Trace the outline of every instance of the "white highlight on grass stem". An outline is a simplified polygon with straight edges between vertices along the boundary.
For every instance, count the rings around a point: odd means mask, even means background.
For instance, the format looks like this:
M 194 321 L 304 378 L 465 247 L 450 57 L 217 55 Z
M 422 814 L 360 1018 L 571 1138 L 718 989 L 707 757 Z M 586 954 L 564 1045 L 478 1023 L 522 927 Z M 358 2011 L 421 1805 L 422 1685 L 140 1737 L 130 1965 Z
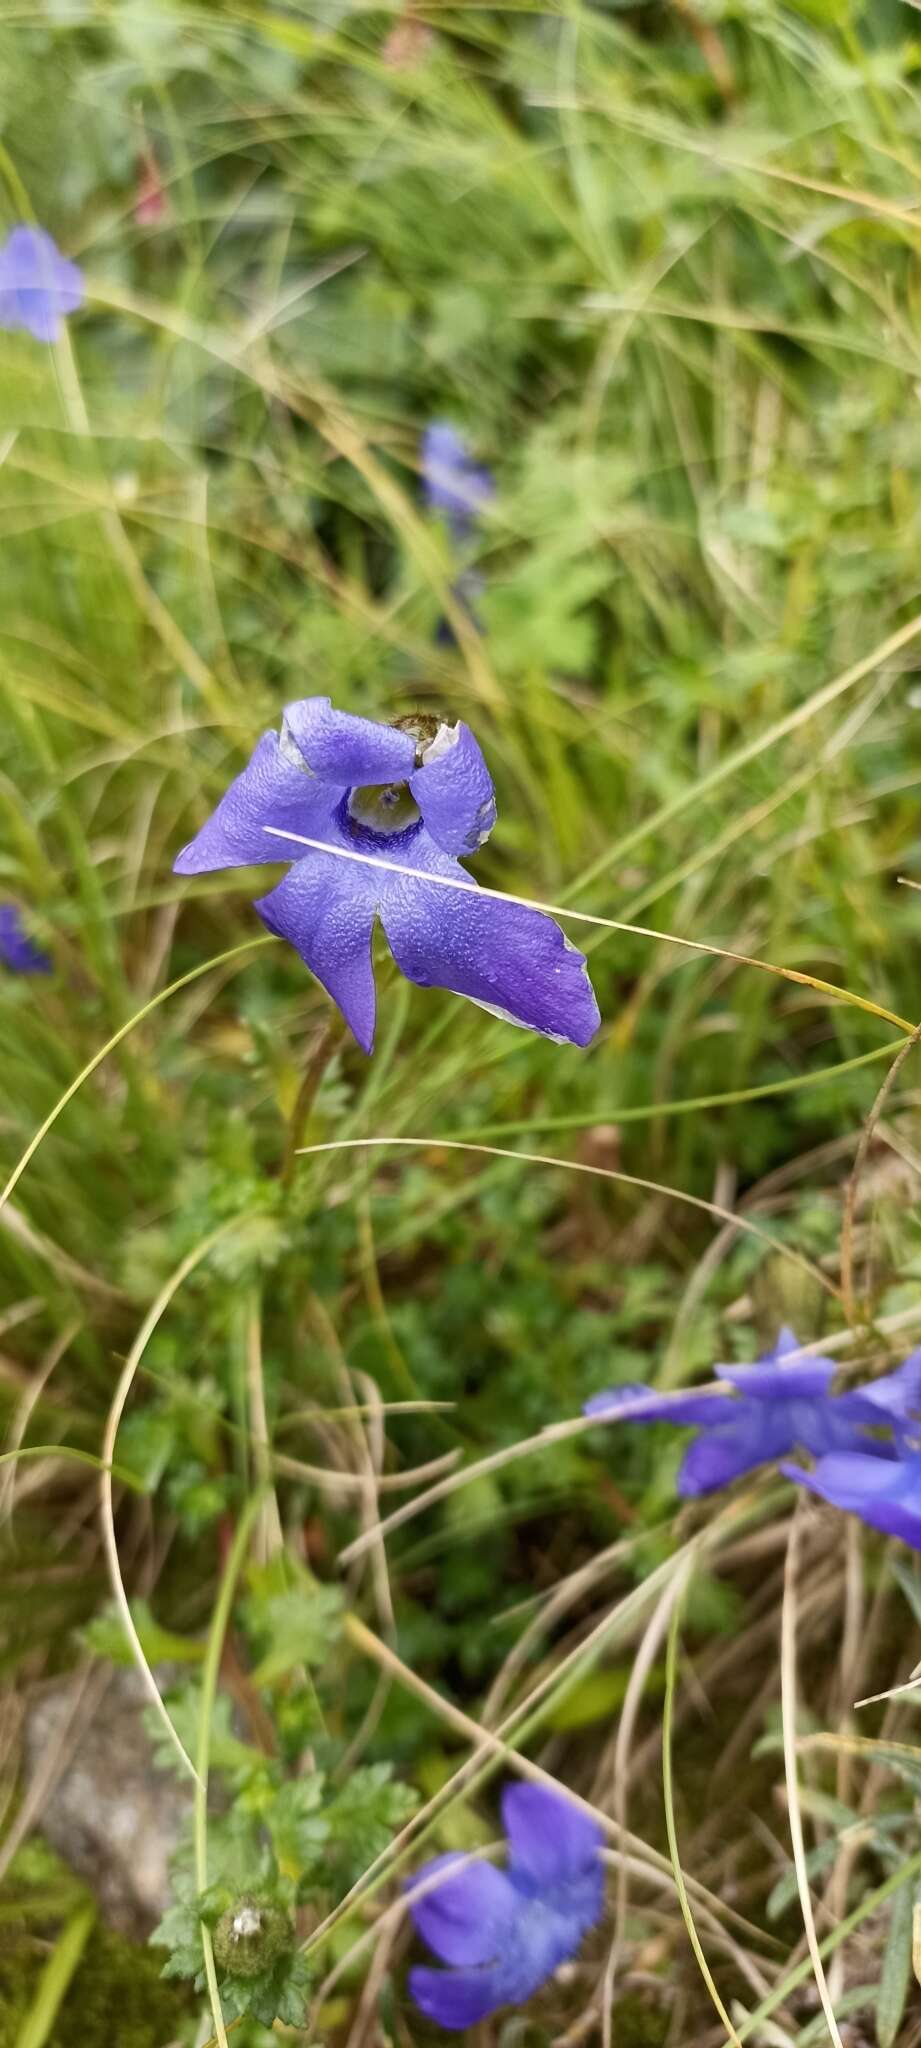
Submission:
M 663 1796 L 669 1852 L 679 1904 L 689 1940 L 709 1996 L 734 2048 L 741 2048 L 739 2036 L 718 1991 L 697 1931 L 680 1857 L 675 1814 L 672 1757 L 672 1735 L 677 1675 L 678 1638 L 683 1596 L 692 1577 L 698 1546 L 692 1543 L 680 1568 L 668 1633 L 666 1657 L 666 1683 L 663 1710 L 662 1746 L 663 1768 Z
M 781 1698 L 784 1760 L 790 1833 L 799 1899 L 808 1949 L 817 1988 L 831 2039 L 835 2048 L 843 2048 L 820 1951 L 810 1891 L 799 1795 L 797 1763 L 796 1692 L 796 1570 L 801 1509 L 798 1501 L 791 1523 L 785 1565 L 781 1628 Z
M 381 856 L 329 844 L 322 840 L 266 825 L 262 831 L 271 836 L 337 858 L 394 873 L 430 885 L 535 910 L 542 914 L 672 944 L 689 951 L 751 967 L 813 989 L 880 1018 L 908 1034 L 914 1030 L 913 1024 L 882 1006 L 826 980 L 792 968 L 780 966 L 740 952 L 650 928 L 482 886 L 473 881 L 433 874 Z
M 208 1254 L 217 1242 L 244 1221 L 245 1217 L 235 1216 L 226 1220 L 192 1250 L 168 1278 L 149 1310 L 128 1353 L 107 1418 L 102 1453 L 104 1463 L 101 1478 L 101 1509 L 102 1529 L 114 1598 L 144 1687 L 185 1767 L 197 1784 L 198 1774 L 170 1718 L 145 1655 L 132 1616 L 121 1573 L 114 1522 L 112 1468 L 117 1432 L 131 1386 L 150 1338 L 175 1295 L 187 1277 Z

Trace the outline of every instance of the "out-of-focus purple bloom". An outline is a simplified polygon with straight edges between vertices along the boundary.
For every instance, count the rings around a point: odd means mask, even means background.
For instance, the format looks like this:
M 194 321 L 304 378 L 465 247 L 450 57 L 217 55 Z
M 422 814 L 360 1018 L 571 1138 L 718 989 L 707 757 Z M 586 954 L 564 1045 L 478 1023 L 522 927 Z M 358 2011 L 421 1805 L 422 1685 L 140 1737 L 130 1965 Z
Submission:
M 921 1453 L 914 1452 L 896 1460 L 881 1458 L 865 1451 L 837 1452 L 821 1457 L 812 1471 L 785 1462 L 781 1467 L 786 1477 L 804 1485 L 834 1507 L 857 1515 L 868 1525 L 921 1550 Z
M 267 927 L 293 945 L 338 1005 L 360 1045 L 371 1052 L 377 1008 L 371 950 L 375 920 L 379 916 L 398 968 L 413 983 L 450 989 L 522 1027 L 582 1046 L 588 1043 L 601 1021 L 584 960 L 550 917 L 476 892 L 457 856 L 474 853 L 490 833 L 496 814 L 493 786 L 483 755 L 470 729 L 420 714 L 389 725 L 335 711 L 328 698 L 311 698 L 287 706 L 281 736 L 267 732 L 205 826 L 175 861 L 175 872 L 189 874 L 286 859 L 295 862 L 282 882 L 255 905 Z M 331 849 L 396 862 L 399 873 L 296 845 L 297 835 L 321 841 Z M 462 882 L 465 890 L 443 886 L 444 880 Z M 274 837 L 267 827 L 295 838 Z
M 441 421 L 432 423 L 425 429 L 422 439 L 422 476 L 426 498 L 431 509 L 444 515 L 455 543 L 460 544 L 469 537 L 476 524 L 479 513 L 495 492 L 494 478 L 487 468 L 475 462 L 462 438 L 450 424 Z
M 784 1457 L 798 1446 L 821 1458 L 827 1453 L 861 1451 L 884 1460 L 894 1455 L 890 1445 L 879 1441 L 871 1451 L 866 1428 L 891 1423 L 900 1439 L 921 1407 L 921 1351 L 912 1354 L 898 1370 L 873 1383 L 834 1396 L 830 1389 L 837 1367 L 832 1359 L 811 1356 L 794 1363 L 784 1362 L 800 1348 L 793 1332 L 784 1328 L 773 1351 L 747 1367 L 716 1366 L 717 1391 L 679 1395 L 660 1393 L 638 1386 L 613 1388 L 585 1403 L 584 1413 L 600 1420 L 696 1424 L 701 1432 L 685 1454 L 676 1485 L 684 1497 L 710 1492 L 766 1462 Z
M 49 958 L 31 939 L 24 928 L 19 908 L 14 903 L 0 903 L 0 961 L 13 972 L 23 974 L 47 973 L 51 971 L 52 964 Z
M 77 265 L 62 255 L 51 236 L 44 229 L 20 224 L 13 229 L 0 249 L 0 328 L 26 331 L 39 341 L 53 343 L 59 338 L 62 318 L 78 309 L 83 304 L 84 290 L 82 275 Z
M 449 2030 L 464 2031 L 505 2005 L 524 2003 L 577 1950 L 585 1934 L 599 1922 L 603 1907 L 602 1830 L 566 1796 L 536 1784 L 506 1786 L 501 1802 L 510 1858 L 504 1872 L 483 1859 L 467 1861 L 453 1852 L 435 1859 L 418 1872 L 412 1886 L 443 1872 L 443 1881 L 412 1903 L 411 1910 L 418 1932 L 450 1969 L 413 1968 L 408 1979 L 411 1995 L 424 2014 Z
M 486 579 L 479 570 L 471 568 L 461 572 L 451 583 L 451 593 L 456 603 L 463 612 L 476 632 L 482 634 L 484 629 L 477 610 L 477 603 L 486 588 Z M 443 615 L 438 621 L 435 632 L 436 643 L 443 646 L 457 647 L 457 638 L 453 626 Z

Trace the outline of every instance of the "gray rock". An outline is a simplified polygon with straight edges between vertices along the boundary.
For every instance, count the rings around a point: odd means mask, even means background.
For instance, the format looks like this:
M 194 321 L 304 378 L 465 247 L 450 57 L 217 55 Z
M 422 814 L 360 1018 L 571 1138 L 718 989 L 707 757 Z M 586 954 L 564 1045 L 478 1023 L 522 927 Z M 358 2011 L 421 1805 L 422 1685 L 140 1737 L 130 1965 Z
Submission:
M 171 1773 L 155 1768 L 143 1714 L 147 1697 L 136 1671 L 116 1670 L 110 1675 L 100 1696 L 95 1687 L 86 1712 L 79 1676 L 57 1681 L 34 1695 L 26 1719 L 23 1742 L 28 1796 L 38 1794 L 36 1823 L 49 1843 L 91 1888 L 109 1925 L 133 1938 L 146 1938 L 169 1904 L 168 1863 L 192 1795 Z

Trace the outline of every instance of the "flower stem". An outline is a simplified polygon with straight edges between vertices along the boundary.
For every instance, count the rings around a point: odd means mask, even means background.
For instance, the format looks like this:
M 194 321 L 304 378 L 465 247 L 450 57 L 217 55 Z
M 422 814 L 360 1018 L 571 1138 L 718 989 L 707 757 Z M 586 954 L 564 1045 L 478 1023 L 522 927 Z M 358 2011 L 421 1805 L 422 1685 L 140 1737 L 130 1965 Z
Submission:
M 280 1176 L 283 1189 L 287 1192 L 291 1187 L 297 1163 L 298 1148 L 323 1075 L 331 1059 L 337 1050 L 344 1032 L 344 1023 L 338 1013 L 334 1011 L 307 1066 L 297 1094 L 288 1125 Z

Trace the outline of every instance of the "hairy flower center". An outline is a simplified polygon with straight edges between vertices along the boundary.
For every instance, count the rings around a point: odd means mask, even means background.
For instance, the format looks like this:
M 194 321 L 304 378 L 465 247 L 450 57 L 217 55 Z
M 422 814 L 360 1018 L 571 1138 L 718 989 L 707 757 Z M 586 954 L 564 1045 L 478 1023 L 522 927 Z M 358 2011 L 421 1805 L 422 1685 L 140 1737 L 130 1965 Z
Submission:
M 359 825 L 381 836 L 389 836 L 403 831 L 419 821 L 421 813 L 406 782 L 352 788 L 348 795 L 347 808 L 349 816 Z

